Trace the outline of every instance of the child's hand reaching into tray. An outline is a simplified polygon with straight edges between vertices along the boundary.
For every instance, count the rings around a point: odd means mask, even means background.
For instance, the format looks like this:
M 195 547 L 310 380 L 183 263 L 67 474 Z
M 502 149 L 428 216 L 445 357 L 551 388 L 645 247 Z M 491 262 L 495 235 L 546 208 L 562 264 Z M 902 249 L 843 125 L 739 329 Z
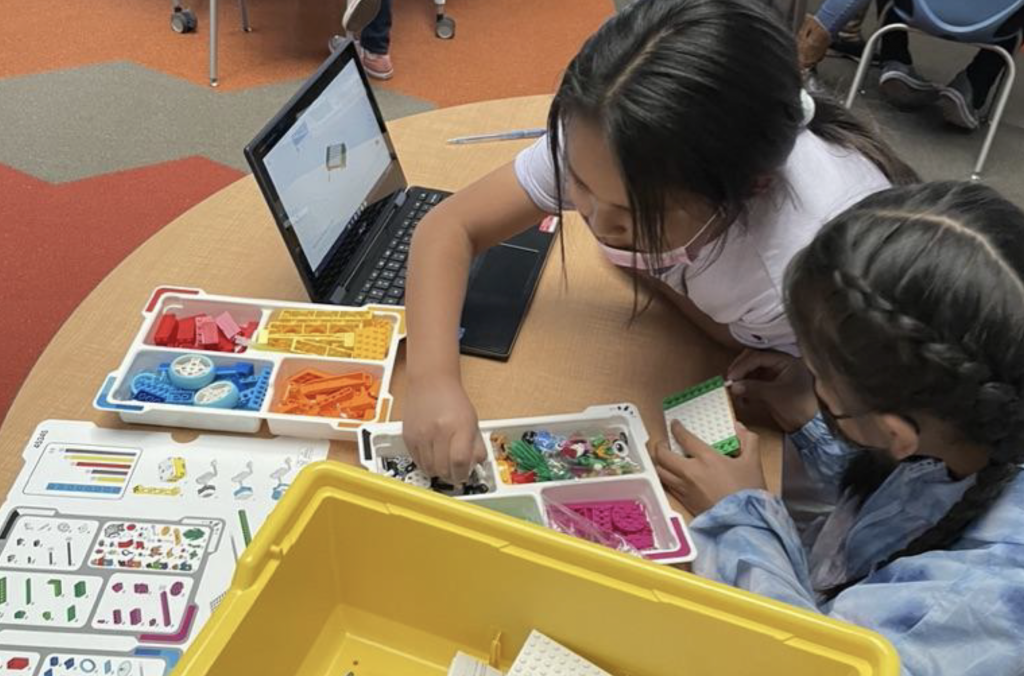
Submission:
M 681 456 L 671 450 L 668 442 L 660 442 L 656 447 L 657 471 L 666 489 L 680 501 L 685 509 L 695 516 L 709 509 L 722 499 L 743 490 L 767 488 L 761 463 L 758 436 L 740 424 L 736 426 L 740 444 L 739 454 L 735 457 L 726 457 L 691 433 L 676 420 L 671 427 L 671 432 L 688 457 Z
M 440 477 L 459 485 L 466 481 L 472 468 L 486 460 L 486 450 L 479 428 L 476 412 L 464 390 L 457 379 L 447 381 L 440 379 L 434 381 L 427 396 L 410 397 L 404 416 L 403 435 L 411 455 L 418 467 L 432 477 Z

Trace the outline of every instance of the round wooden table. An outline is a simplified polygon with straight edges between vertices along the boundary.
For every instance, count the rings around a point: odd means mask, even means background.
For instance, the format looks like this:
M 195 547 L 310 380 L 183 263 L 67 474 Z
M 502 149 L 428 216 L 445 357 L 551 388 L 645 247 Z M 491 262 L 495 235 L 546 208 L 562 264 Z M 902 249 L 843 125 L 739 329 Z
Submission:
M 724 371 L 730 355 L 710 341 L 669 305 L 658 300 L 632 324 L 633 290 L 631 282 L 606 262 L 579 218 L 568 216 L 564 232 L 564 268 L 556 245 L 550 257 L 523 329 L 508 363 L 463 356 L 464 383 L 482 419 L 576 412 L 594 405 L 629 401 L 639 406 L 652 439 L 666 436 L 659 402 L 664 396 Z M 25 381 L 0 430 L 0 482 L 5 494 L 22 465 L 21 452 L 37 423 L 47 419 L 91 420 L 104 427 L 126 427 L 116 415 L 96 411 L 91 404 L 105 376 L 119 364 L 141 322 L 141 310 L 155 287 L 163 285 L 196 287 L 211 293 L 300 301 L 308 300 L 269 211 L 251 175 L 232 184 L 175 219 L 122 262 L 87 297 L 57 333 Z M 528 142 L 503 142 L 462 146 L 447 146 L 444 140 L 458 135 L 544 125 L 549 97 L 536 96 L 479 103 L 425 113 L 394 121 L 388 126 L 410 183 L 454 191 L 511 159 Z M 396 402 L 394 417 L 400 420 L 404 387 L 404 357 L 400 353 L 393 386 Z M 778 439 L 768 440 L 768 475 L 778 477 Z M 331 457 L 354 462 L 353 445 L 333 442 Z M 175 435 L 192 435 L 180 429 Z

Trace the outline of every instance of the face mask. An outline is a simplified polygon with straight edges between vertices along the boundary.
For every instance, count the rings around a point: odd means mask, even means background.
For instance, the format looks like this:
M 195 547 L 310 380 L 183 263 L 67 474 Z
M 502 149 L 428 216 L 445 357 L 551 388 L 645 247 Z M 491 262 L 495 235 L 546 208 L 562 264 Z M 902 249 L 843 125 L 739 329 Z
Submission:
M 629 250 L 610 247 L 599 242 L 599 246 L 608 260 L 617 267 L 630 268 L 646 271 L 660 271 L 682 265 L 688 266 L 694 263 L 687 250 L 718 217 L 720 212 L 716 211 L 687 243 L 681 246 L 657 256 L 650 256 L 646 254 Z

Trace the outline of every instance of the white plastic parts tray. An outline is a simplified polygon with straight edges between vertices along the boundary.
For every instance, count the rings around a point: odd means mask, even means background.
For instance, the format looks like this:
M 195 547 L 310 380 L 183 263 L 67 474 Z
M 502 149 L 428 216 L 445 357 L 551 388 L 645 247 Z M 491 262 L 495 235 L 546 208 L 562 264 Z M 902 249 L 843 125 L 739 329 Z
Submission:
M 205 294 L 202 290 L 176 287 L 160 287 L 155 290 L 143 310 L 143 323 L 119 367 L 106 378 L 94 402 L 95 409 L 116 412 L 126 422 L 244 433 L 257 433 L 265 420 L 272 434 L 310 438 L 355 440 L 360 426 L 368 422 L 388 421 L 392 403 L 389 391 L 398 345 L 404 334 L 404 316 L 400 308 L 389 306 L 344 307 Z M 261 349 L 257 345 L 239 346 L 237 353 L 157 345 L 156 338 L 161 317 L 166 313 L 175 313 L 179 318 L 197 315 L 216 317 L 227 311 L 238 325 L 257 322 L 255 337 L 286 310 L 323 313 L 372 311 L 374 319 L 386 321 L 391 327 L 385 358 L 381 359 L 362 359 L 291 353 Z M 259 407 L 249 411 L 237 408 L 212 408 L 155 401 L 139 401 L 132 393 L 133 381 L 142 372 L 159 370 L 175 359 L 187 354 L 196 354 L 209 359 L 217 369 L 252 368 L 251 383 L 269 368 L 269 381 L 257 385 L 267 389 Z M 376 404 L 371 415 L 364 419 L 283 413 L 272 410 L 285 393 L 290 378 L 307 369 L 313 369 L 327 375 L 338 376 L 359 372 L 371 374 L 380 381 Z
M 481 422 L 481 431 L 487 451 L 487 458 L 475 475 L 488 490 L 478 494 L 452 496 L 531 522 L 550 527 L 551 519 L 547 506 L 625 501 L 641 503 L 650 524 L 654 546 L 640 550 L 645 559 L 661 563 L 678 563 L 692 561 L 697 554 L 683 519 L 671 509 L 647 449 L 648 435 L 636 408 L 631 403 L 590 407 L 582 413 Z M 628 474 L 526 483 L 512 483 L 503 481 L 492 436 L 501 435 L 510 440 L 521 439 L 524 433 L 542 431 L 572 439 L 600 435 L 620 437 L 624 433 L 627 456 L 639 470 Z M 363 425 L 359 437 L 360 462 L 371 471 L 388 475 L 387 460 L 409 458 L 400 423 Z M 421 481 L 406 482 L 422 485 Z

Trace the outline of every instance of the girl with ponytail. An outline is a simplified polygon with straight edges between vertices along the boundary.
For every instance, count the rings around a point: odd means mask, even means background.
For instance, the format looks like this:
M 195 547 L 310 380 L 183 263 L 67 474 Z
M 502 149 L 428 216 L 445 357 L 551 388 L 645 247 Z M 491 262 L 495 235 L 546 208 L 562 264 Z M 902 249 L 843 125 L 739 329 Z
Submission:
M 412 243 L 406 301 L 408 313 L 407 390 L 403 412 L 405 440 L 419 467 L 458 482 L 485 456 L 475 411 L 460 381 L 458 330 L 468 273 L 474 255 L 533 226 L 548 214 L 577 210 L 609 262 L 667 295 L 689 319 L 713 338 L 737 349 L 744 346 L 795 351 L 795 342 L 782 304 L 782 278 L 787 263 L 829 219 L 872 192 L 915 181 L 915 173 L 841 106 L 804 91 L 793 35 L 774 18 L 764 0 L 637 0 L 608 19 L 568 65 L 549 112 L 547 136 L 518 154 L 518 158 L 433 208 L 418 227 Z
M 865 626 L 886 635 L 900 653 L 904 674 L 1021 674 L 1024 662 L 1024 438 L 1024 213 L 989 189 L 978 184 L 936 183 L 887 190 L 873 195 L 831 221 L 791 263 L 786 277 L 787 311 L 804 356 L 803 363 L 779 352 L 746 353 L 732 365 L 733 394 L 765 403 L 794 444 L 809 474 L 834 493 L 834 509 L 812 522 L 796 524 L 782 501 L 765 491 L 754 437 L 743 431 L 745 446 L 737 459 L 719 457 L 681 429 L 674 430 L 692 457 L 683 458 L 658 449 L 663 481 L 697 516 L 691 526 L 701 552 L 693 569 L 702 575 Z

